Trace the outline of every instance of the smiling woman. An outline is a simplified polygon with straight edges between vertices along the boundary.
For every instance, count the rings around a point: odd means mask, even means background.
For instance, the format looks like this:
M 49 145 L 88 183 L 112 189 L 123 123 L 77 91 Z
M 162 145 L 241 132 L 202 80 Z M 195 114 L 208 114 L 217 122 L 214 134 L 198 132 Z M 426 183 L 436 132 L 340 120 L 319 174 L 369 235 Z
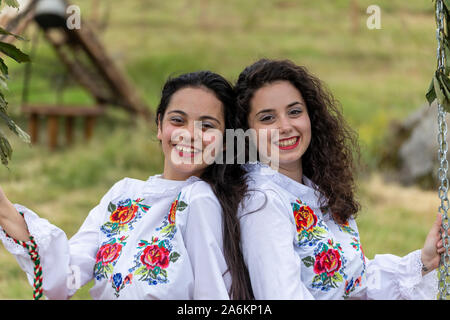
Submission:
M 355 193 L 353 152 L 358 153 L 355 135 L 346 123 L 332 95 L 325 91 L 321 81 L 308 73 L 307 69 L 287 60 L 280 61 L 262 59 L 247 67 L 240 75 L 235 87 L 237 95 L 239 123 L 246 129 L 275 131 L 279 133 L 267 135 L 267 141 L 257 140 L 258 152 L 264 151 L 262 145 L 275 146 L 279 149 L 279 166 L 278 171 L 262 163 L 248 163 L 246 167 L 250 181 L 249 190 L 257 190 L 246 201 L 242 209 L 241 225 L 242 231 L 242 249 L 256 299 L 435 299 L 437 292 L 436 268 L 444 249 L 439 231 L 441 220 L 438 216 L 427 237 L 421 250 L 416 250 L 403 257 L 387 254 L 377 255 L 371 261 L 364 255 L 355 218 L 359 208 Z
M 157 113 L 158 135 L 165 158 L 163 173 L 149 177 L 146 181 L 128 178 L 118 181 L 103 197 L 100 202 L 90 213 L 77 233 L 69 241 L 64 232 L 26 207 L 12 204 L 0 188 L 0 238 L 8 251 L 14 254 L 23 270 L 33 277 L 33 262 L 25 248 L 19 245 L 15 239 L 27 242 L 32 237 L 37 245 L 42 267 L 42 282 L 43 294 L 49 299 L 68 299 L 81 287 L 94 278 L 96 282 L 90 292 L 93 299 L 250 299 L 252 295 L 248 276 L 239 246 L 240 232 L 237 216 L 238 205 L 246 192 L 245 171 L 237 164 L 208 164 L 201 159 L 195 163 L 175 161 L 175 156 L 183 160 L 195 158 L 198 154 L 196 144 L 202 147 L 223 143 L 222 139 L 213 139 L 202 130 L 194 133 L 194 128 L 200 121 L 203 129 L 215 129 L 223 135 L 225 128 L 233 128 L 235 109 L 235 96 L 232 86 L 220 75 L 207 71 L 201 71 L 182 75 L 167 81 L 163 89 L 161 100 Z M 181 130 L 192 135 L 188 138 L 176 133 Z
M 202 160 L 205 158 L 204 151 L 209 150 L 208 146 L 212 143 L 216 143 L 217 147 L 222 147 L 222 139 L 213 139 L 209 134 L 207 139 L 204 137 L 204 131 L 208 130 L 208 134 L 213 130 L 210 129 L 216 129 L 219 134 L 224 132 L 225 128 L 225 123 L 222 104 L 211 89 L 201 88 L 193 88 L 189 87 L 180 90 L 173 94 L 172 98 L 165 112 L 167 116 L 163 117 L 158 112 L 158 138 L 161 142 L 163 153 L 165 154 L 164 177 L 174 180 L 183 180 L 192 175 L 200 176 L 203 170 L 209 165 Z

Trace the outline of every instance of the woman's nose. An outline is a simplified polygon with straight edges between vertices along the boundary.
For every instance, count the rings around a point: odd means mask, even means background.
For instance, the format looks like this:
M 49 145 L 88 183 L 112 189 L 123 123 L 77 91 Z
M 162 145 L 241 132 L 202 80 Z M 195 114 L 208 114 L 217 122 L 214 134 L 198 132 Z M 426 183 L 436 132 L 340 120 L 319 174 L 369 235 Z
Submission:
M 280 136 L 290 133 L 292 130 L 292 126 L 289 119 L 286 117 L 280 117 L 278 123 L 278 128 Z

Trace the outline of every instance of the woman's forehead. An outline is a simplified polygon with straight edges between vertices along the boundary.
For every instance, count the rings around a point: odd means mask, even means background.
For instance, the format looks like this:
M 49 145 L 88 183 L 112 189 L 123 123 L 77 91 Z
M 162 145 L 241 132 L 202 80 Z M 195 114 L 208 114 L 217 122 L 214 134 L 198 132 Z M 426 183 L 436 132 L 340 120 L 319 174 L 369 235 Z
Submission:
M 301 94 L 299 90 L 288 81 L 278 81 L 266 85 L 256 90 L 252 98 L 251 103 L 252 108 L 255 108 L 259 110 L 264 109 L 273 109 L 284 108 L 289 105 L 296 101 L 297 101 L 303 104 L 304 102 Z
M 193 88 L 190 87 L 181 89 L 174 93 L 166 110 L 166 114 L 172 111 L 182 111 L 187 115 L 193 117 L 211 116 L 216 117 L 221 117 L 223 120 L 223 104 L 212 91 L 202 88 Z

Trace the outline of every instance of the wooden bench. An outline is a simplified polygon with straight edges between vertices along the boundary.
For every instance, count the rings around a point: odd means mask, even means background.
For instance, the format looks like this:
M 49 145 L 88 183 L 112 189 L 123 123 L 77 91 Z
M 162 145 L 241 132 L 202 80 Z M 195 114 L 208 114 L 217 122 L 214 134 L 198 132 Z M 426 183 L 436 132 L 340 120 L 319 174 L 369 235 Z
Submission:
M 104 106 L 85 107 L 77 106 L 60 106 L 38 105 L 25 105 L 21 108 L 24 113 L 29 115 L 29 131 L 32 144 L 37 144 L 39 137 L 39 118 L 47 118 L 47 125 L 48 145 L 51 151 L 57 149 L 58 143 L 59 121 L 61 117 L 65 119 L 65 134 L 67 146 L 73 143 L 74 131 L 74 122 L 75 118 L 82 118 L 84 122 L 84 137 L 87 142 L 92 136 L 95 124 L 96 118 L 104 113 L 105 109 Z

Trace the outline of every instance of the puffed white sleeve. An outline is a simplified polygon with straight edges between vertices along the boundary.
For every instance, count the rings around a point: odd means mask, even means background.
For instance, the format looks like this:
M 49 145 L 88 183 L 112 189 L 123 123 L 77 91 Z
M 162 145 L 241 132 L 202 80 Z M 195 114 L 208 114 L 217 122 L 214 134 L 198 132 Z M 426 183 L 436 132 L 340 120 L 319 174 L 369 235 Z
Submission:
M 68 299 L 82 286 L 93 278 L 93 269 L 95 262 L 95 257 L 99 244 L 99 227 L 102 218 L 107 209 L 113 190 L 118 188 L 119 180 L 105 195 L 97 206 L 91 210 L 89 214 L 78 231 L 69 241 L 64 231 L 52 224 L 47 220 L 38 216 L 35 212 L 23 206 L 15 204 L 16 209 L 23 214 L 29 232 L 36 242 L 42 270 L 42 282 L 43 294 L 49 299 Z M 0 227 L 0 238 L 8 251 L 14 255 L 20 266 L 27 275 L 29 283 L 33 286 L 34 274 L 34 264 L 25 248 L 16 243 Z
M 230 299 L 229 292 L 231 281 L 224 255 L 223 250 L 222 210 L 219 202 L 207 184 L 203 182 L 196 182 L 192 188 L 188 206 L 189 210 L 188 215 L 184 238 L 187 251 L 192 265 L 194 276 L 194 290 L 193 299 L 202 300 L 226 300 Z
M 241 231 L 241 241 L 244 259 L 248 269 L 255 299 L 260 300 L 286 300 L 290 299 L 305 300 L 314 299 L 301 280 L 301 261 L 294 247 L 295 227 L 287 214 L 288 210 L 280 197 L 275 191 L 268 189 L 253 191 L 250 197 L 245 202 L 240 219 Z
M 396 300 L 428 300 L 437 298 L 438 288 L 437 270 L 432 271 L 423 276 L 421 270 L 422 266 L 421 259 L 421 250 L 416 250 L 403 257 L 390 254 L 383 254 L 375 255 L 374 259 L 370 260 L 366 258 L 367 267 L 366 274 L 367 287 L 362 298 L 369 299 Z

